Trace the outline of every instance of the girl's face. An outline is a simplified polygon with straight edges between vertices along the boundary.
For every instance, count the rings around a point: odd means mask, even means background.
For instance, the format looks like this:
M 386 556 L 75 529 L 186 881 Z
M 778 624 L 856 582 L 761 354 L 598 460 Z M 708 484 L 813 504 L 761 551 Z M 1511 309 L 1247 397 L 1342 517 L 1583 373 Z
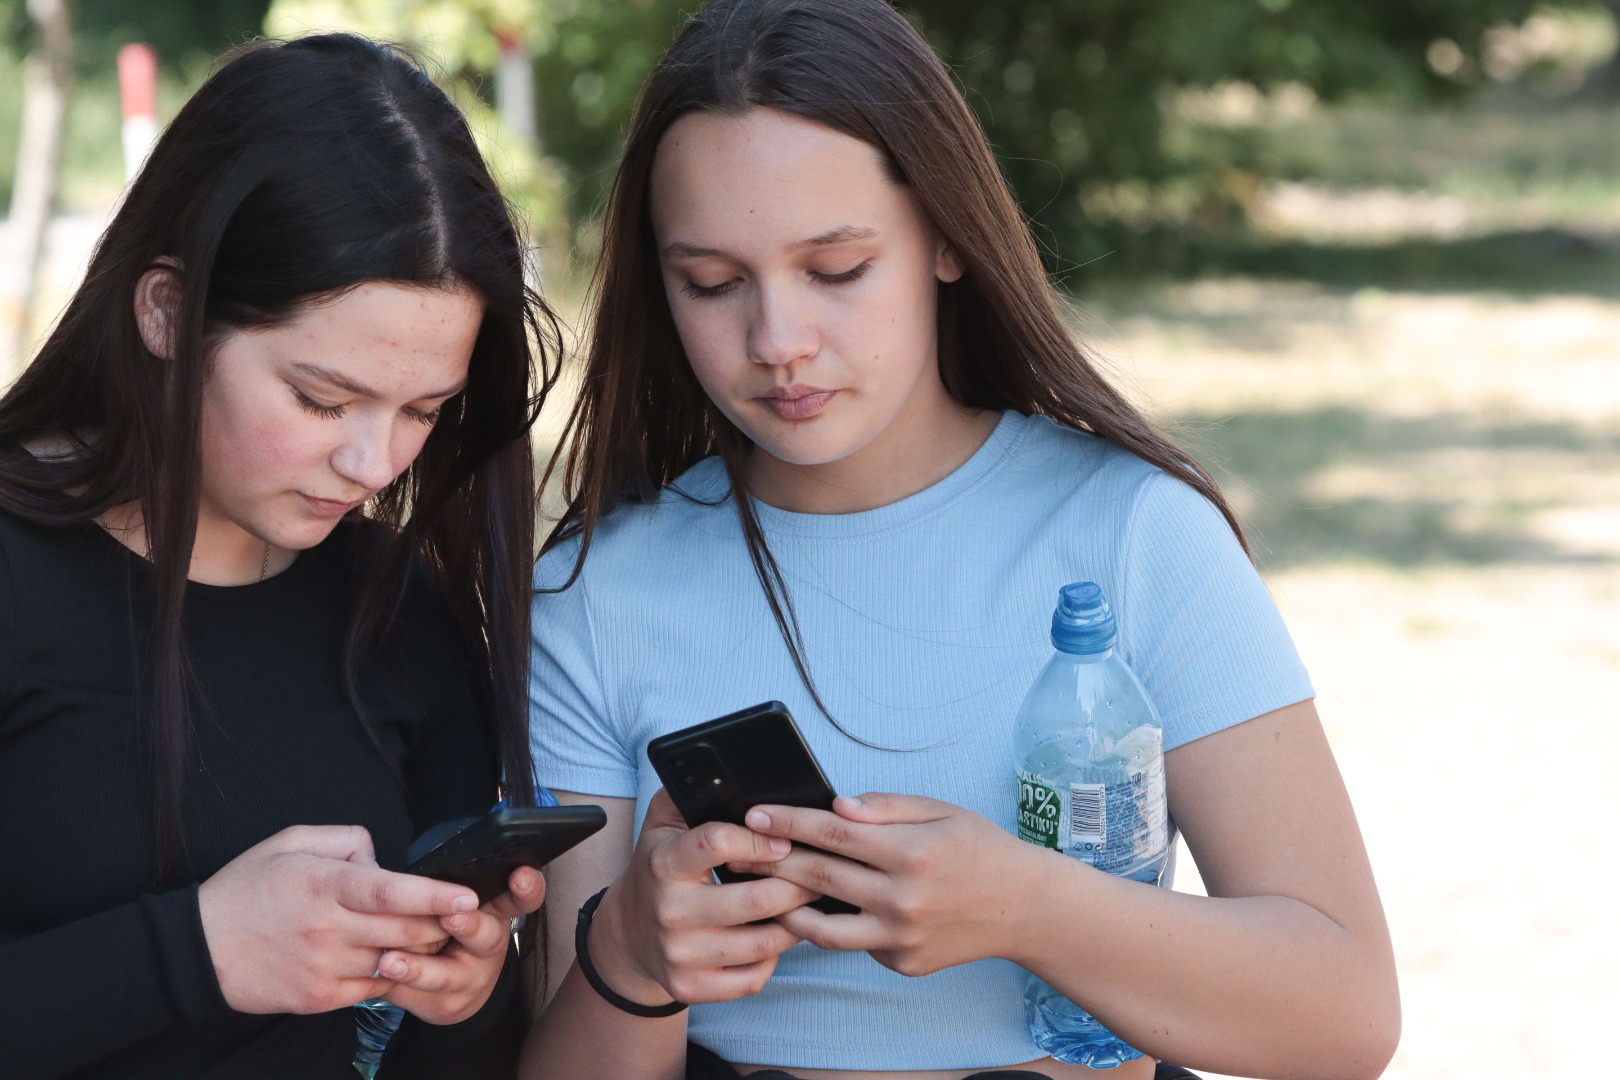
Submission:
M 369 282 L 331 301 L 309 304 L 292 320 L 269 329 L 231 332 L 214 348 L 202 406 L 198 555 L 204 558 L 209 547 L 270 543 L 285 549 L 308 549 L 323 540 L 346 512 L 363 503 L 407 468 L 420 451 L 444 402 L 464 387 L 483 306 L 471 292 Z
M 756 108 L 739 115 L 693 112 L 674 122 L 659 144 L 652 175 L 651 211 L 668 301 L 687 357 L 700 384 L 716 406 L 769 456 L 778 478 L 820 471 L 821 479 L 859 486 L 902 459 L 925 458 L 965 415 L 945 392 L 938 372 L 935 326 L 937 284 L 960 276 L 961 266 L 936 235 L 911 190 L 890 180 L 874 147 L 820 125 L 770 109 Z

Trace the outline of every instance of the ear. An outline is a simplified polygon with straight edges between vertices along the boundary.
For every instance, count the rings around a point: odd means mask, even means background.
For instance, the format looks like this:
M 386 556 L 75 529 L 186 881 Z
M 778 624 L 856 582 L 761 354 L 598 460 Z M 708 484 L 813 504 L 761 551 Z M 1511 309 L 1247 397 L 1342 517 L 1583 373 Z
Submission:
M 936 239 L 936 253 L 935 276 L 942 284 L 956 281 L 964 274 L 965 268 L 959 256 L 943 237 Z
M 133 304 L 137 328 L 148 351 L 161 359 L 172 359 L 181 302 L 181 285 L 177 264 L 168 259 L 159 259 L 137 280 Z

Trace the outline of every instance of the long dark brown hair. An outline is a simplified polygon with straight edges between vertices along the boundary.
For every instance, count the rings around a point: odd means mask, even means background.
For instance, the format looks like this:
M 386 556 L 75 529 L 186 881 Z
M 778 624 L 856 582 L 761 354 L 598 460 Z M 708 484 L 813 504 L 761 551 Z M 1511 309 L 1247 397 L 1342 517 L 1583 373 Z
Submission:
M 138 503 L 151 555 L 153 696 L 143 720 L 154 779 L 155 868 L 160 883 L 184 878 L 182 790 L 190 744 L 188 701 L 192 688 L 182 636 L 182 609 L 198 517 L 200 408 L 212 345 L 223 332 L 284 324 L 311 303 L 370 281 L 471 290 L 484 305 L 464 391 L 447 402 L 419 457 L 364 512 L 390 527 L 358 595 L 347 638 L 348 691 L 365 724 L 354 675 L 356 657 L 380 644 L 417 558 L 425 560 L 451 607 L 485 685 L 500 773 L 512 802 L 532 805 L 534 780 L 526 724 L 527 640 L 535 519 L 531 424 L 556 375 L 558 328 L 550 312 L 525 283 L 525 255 L 512 214 L 485 167 L 464 118 L 416 61 L 397 49 L 342 34 L 250 45 L 227 61 L 186 104 L 163 135 L 98 245 L 83 282 L 40 351 L 0 404 L 0 443 L 67 442 L 69 451 L 40 458 L 13 452 L 0 461 L 0 506 L 28 520 L 51 526 L 80 526 L 123 504 Z M 144 345 L 133 313 L 136 282 L 155 265 L 173 266 L 181 288 L 169 359 L 156 359 Z
M 1241 526 L 1210 475 L 1174 444 L 1108 383 L 1074 339 L 1029 230 L 980 128 L 942 61 L 909 22 L 884 0 L 719 0 L 690 18 L 651 76 L 639 100 L 605 213 L 602 258 L 595 278 L 585 377 L 562 444 L 547 473 L 564 460 L 565 515 L 547 538 L 547 548 L 575 534 L 582 536 L 577 576 L 597 523 L 620 503 L 647 500 L 706 455 L 722 456 L 752 562 L 800 676 L 825 713 L 807 670 L 792 604 L 749 500 L 744 465 L 751 441 L 708 402 L 687 361 L 665 295 L 649 208 L 649 179 L 661 138 L 675 121 L 693 110 L 735 115 L 760 106 L 797 116 L 862 141 L 880 151 L 889 178 L 912 189 L 931 222 L 966 267 L 959 280 L 938 285 L 938 358 L 943 384 L 963 406 L 1046 415 L 1067 426 L 1101 435 L 1191 485 L 1218 507 L 1242 542 Z

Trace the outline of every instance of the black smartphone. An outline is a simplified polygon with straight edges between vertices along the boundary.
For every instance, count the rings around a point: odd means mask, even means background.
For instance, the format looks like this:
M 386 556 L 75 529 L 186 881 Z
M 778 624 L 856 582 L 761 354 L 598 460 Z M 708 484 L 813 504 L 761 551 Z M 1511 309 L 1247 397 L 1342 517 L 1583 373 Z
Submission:
M 713 821 L 742 825 L 748 809 L 761 804 L 791 805 L 830 811 L 836 795 L 785 706 L 779 702 L 771 701 L 653 739 L 647 746 L 647 756 L 675 805 L 690 827 Z M 822 897 L 810 905 L 829 914 L 857 913 L 859 908 L 832 897 Z M 723 882 L 745 881 L 753 877 L 717 867 L 714 874 Z
M 507 891 L 510 872 L 521 866 L 541 867 L 600 830 L 607 821 L 602 807 L 591 805 L 526 808 L 501 807 L 481 817 L 447 822 L 426 831 L 410 846 L 408 872 L 473 888 L 482 904 Z

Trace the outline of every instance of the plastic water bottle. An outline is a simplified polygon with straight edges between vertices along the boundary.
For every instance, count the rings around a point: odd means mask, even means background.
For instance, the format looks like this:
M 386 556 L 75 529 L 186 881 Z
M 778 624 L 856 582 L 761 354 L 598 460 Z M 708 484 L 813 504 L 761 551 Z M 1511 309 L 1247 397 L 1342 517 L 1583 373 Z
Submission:
M 1021 839 L 1063 852 L 1113 874 L 1156 885 L 1170 885 L 1173 831 L 1168 818 L 1163 765 L 1163 730 L 1152 703 L 1137 677 L 1116 653 L 1117 630 L 1114 615 L 1097 584 L 1084 582 L 1063 586 L 1052 622 L 1051 640 L 1057 650 L 1025 698 L 1015 723 L 1014 748 L 1018 779 L 1018 826 Z M 1025 987 L 1025 1008 L 1031 1034 L 1042 1050 L 1059 1061 L 1110 1069 L 1143 1055 L 1032 973 Z
M 384 999 L 373 998 L 354 1005 L 356 1025 L 357 1046 L 353 1065 L 366 1080 L 371 1080 L 379 1068 L 384 1051 L 403 1020 L 404 1009 Z

